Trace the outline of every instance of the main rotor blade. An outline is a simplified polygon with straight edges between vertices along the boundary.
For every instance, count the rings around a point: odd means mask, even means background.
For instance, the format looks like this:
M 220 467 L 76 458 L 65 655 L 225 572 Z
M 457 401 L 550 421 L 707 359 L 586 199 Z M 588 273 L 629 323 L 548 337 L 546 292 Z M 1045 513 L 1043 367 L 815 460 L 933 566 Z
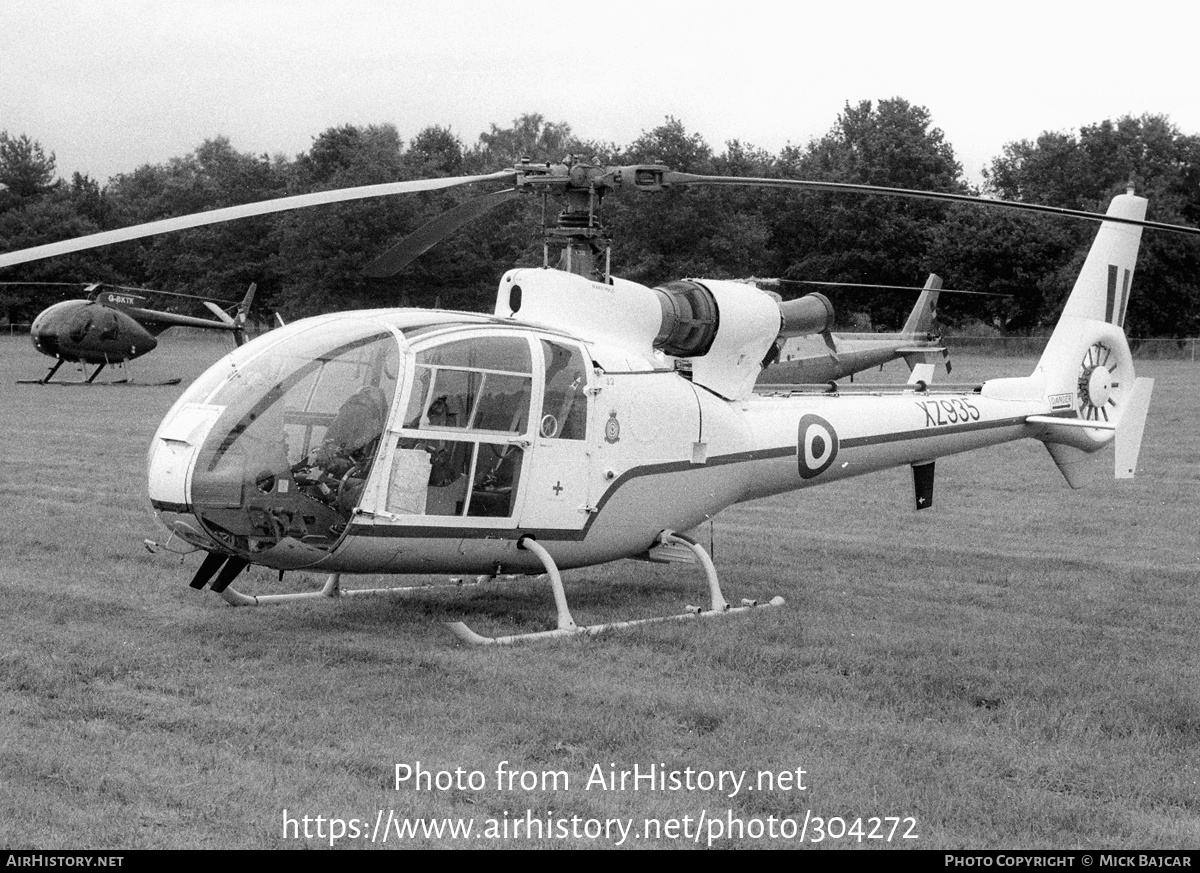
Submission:
M 482 175 L 415 180 L 317 192 L 240 205 L 109 231 L 8 253 L 0 255 L 0 268 L 155 235 L 255 216 L 339 202 L 441 189 L 480 182 L 513 178 L 512 170 Z
M 943 192 L 935 192 L 840 182 L 754 177 L 713 176 L 667 171 L 662 176 L 662 186 L 719 185 L 792 188 L 936 200 L 999 207 L 1100 221 L 1107 221 L 1171 232 L 1200 236 L 1200 228 L 1127 218 L 1073 209 Z
M 420 227 L 370 263 L 363 270 L 364 275 L 374 278 L 382 278 L 394 275 L 422 254 L 455 231 L 499 205 L 521 195 L 514 189 L 506 189 L 474 198 L 448 210 Z
M 925 287 L 919 286 L 905 286 L 886 284 L 876 284 L 828 281 L 782 279 L 759 281 L 774 281 L 791 284 L 802 284 L 824 286 L 859 288 L 891 290 L 916 291 L 930 290 Z M 990 296 L 1011 297 L 1015 295 L 998 292 L 988 292 L 960 289 L 933 288 L 940 293 L 951 293 Z
M 104 287 L 119 291 L 126 291 L 138 294 L 146 294 L 165 295 L 203 301 L 211 301 L 222 302 L 221 298 L 189 294 L 181 292 L 173 292 L 140 287 L 116 285 L 100 282 L 49 282 L 27 281 L 0 281 L 0 287 L 13 286 L 74 287 L 84 289 L 92 289 Z M 228 304 L 238 303 L 236 300 L 223 300 Z

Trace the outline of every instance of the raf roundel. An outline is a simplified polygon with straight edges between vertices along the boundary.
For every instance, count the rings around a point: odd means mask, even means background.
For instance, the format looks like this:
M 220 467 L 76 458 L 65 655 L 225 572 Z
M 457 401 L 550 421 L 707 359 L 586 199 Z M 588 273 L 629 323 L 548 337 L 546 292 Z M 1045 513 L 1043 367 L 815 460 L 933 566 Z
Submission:
M 797 447 L 798 471 L 801 478 L 806 480 L 816 477 L 830 467 L 836 457 L 838 450 L 838 437 L 832 425 L 824 419 L 816 415 L 806 414 L 799 420 Z

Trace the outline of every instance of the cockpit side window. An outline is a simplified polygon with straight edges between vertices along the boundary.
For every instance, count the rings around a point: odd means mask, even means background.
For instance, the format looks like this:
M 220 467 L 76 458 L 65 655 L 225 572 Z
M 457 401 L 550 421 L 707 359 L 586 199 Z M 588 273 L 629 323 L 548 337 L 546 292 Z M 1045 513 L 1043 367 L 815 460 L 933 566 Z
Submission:
M 71 340 L 76 343 L 82 343 L 84 339 L 93 325 L 93 315 L 89 308 L 84 308 L 73 316 L 71 322 L 69 335 Z
M 117 317 L 115 313 L 105 308 L 98 316 L 96 320 L 99 327 L 99 339 L 108 341 L 117 340 L 119 332 L 119 325 Z
M 584 359 L 581 350 L 574 346 L 546 340 L 542 340 L 542 347 L 545 364 L 545 387 L 538 434 L 544 438 L 572 439 L 585 440 L 586 420 L 586 373 Z

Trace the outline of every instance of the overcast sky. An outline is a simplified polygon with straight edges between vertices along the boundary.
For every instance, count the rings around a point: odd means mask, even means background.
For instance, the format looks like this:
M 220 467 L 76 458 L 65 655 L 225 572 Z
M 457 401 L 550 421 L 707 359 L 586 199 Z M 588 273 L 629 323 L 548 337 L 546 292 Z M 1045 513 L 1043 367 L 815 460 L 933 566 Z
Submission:
M 577 135 L 624 145 L 672 115 L 719 152 L 731 137 L 776 153 L 787 144 L 803 145 L 829 131 L 845 104 L 897 96 L 928 109 L 972 181 L 1005 143 L 1131 114 L 1164 113 L 1185 133 L 1200 133 L 1195 52 L 1200 11 L 1185 2 L 999 2 L 760 2 L 625 2 L 404 0 L 0 0 L 0 131 L 28 135 L 56 154 L 59 175 L 84 172 L 99 180 L 188 153 L 213 135 L 227 135 L 237 151 L 296 156 L 323 130 L 342 124 L 394 123 L 406 140 L 430 124 L 449 126 L 467 146 L 493 123 L 503 127 L 525 112 L 568 123 Z

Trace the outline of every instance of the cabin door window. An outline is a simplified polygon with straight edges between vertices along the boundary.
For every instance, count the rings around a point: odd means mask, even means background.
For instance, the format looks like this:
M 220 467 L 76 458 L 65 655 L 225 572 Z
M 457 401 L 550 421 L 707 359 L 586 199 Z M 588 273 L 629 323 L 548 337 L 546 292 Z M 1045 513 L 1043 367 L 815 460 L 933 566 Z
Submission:
M 394 457 L 385 508 L 391 513 L 444 517 L 513 518 L 516 510 L 529 431 L 532 396 L 532 356 L 529 341 L 525 337 L 480 336 L 446 342 L 417 353 L 412 387 Z

